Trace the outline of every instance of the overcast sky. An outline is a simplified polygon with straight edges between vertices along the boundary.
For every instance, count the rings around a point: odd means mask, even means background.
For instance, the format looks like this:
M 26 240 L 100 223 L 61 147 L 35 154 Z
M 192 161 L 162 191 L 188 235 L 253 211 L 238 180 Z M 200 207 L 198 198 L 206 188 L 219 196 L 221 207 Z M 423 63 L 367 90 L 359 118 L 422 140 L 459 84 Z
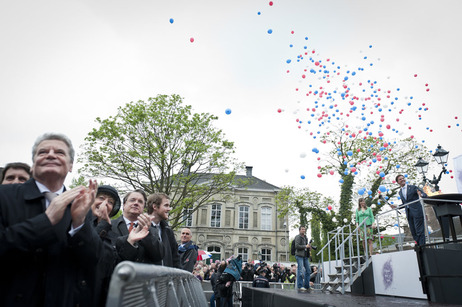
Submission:
M 120 1 L 8 1 L 2 0 L 0 12 L 0 96 L 2 115 L 0 122 L 0 166 L 16 160 L 31 163 L 31 147 L 37 136 L 48 131 L 62 132 L 70 137 L 78 149 L 89 131 L 95 126 L 95 117 L 106 118 L 116 113 L 117 107 L 129 102 L 163 94 L 179 94 L 197 112 L 209 112 L 219 116 L 216 126 L 224 131 L 228 139 L 235 141 L 238 159 L 253 167 L 253 175 L 278 186 L 290 185 L 311 188 L 338 198 L 338 176 L 317 178 L 317 156 L 311 149 L 321 148 L 317 137 L 342 120 L 359 129 L 369 126 L 369 132 L 383 131 L 386 138 L 403 138 L 412 135 L 433 150 L 439 143 L 451 153 L 448 168 L 452 170 L 452 158 L 462 154 L 461 127 L 460 75 L 462 68 L 460 33 L 462 29 L 462 1 L 407 0 L 367 1 L 360 0 L 276 1 L 271 7 L 268 1 L 175 1 Z M 444 192 L 456 192 L 455 180 L 446 175 L 440 185 Z M 331 117 L 318 121 L 324 110 Z M 342 97 L 346 90 L 343 85 L 347 86 L 349 97 Z M 353 105 L 358 108 L 346 117 Z

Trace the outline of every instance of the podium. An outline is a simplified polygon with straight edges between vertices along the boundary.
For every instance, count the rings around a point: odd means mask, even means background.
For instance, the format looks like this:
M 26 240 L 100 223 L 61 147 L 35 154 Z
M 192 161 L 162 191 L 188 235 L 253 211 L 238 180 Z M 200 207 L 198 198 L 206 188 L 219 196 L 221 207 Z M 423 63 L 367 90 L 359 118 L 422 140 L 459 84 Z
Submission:
M 425 203 L 431 204 L 440 223 L 443 238 L 443 242 L 427 244 L 415 247 L 420 273 L 420 280 L 422 284 L 423 291 L 427 296 L 428 300 L 439 303 L 456 304 L 462 304 L 462 295 L 459 294 L 462 287 L 462 267 L 461 263 L 462 255 L 462 240 L 458 240 L 453 218 L 458 216 L 462 226 L 462 209 L 460 205 L 462 202 L 462 194 L 440 194 L 424 199 Z M 449 239 L 449 229 L 452 235 L 452 240 Z
M 462 208 L 460 204 L 462 201 L 462 194 L 455 193 L 451 194 L 441 194 L 432 196 L 425 199 L 425 203 L 432 205 L 440 225 L 443 238 L 445 242 L 445 238 L 449 238 L 449 233 L 446 232 L 451 231 L 453 241 L 457 241 L 457 234 L 455 230 L 454 222 L 453 218 L 459 216 L 459 220 L 462 227 Z

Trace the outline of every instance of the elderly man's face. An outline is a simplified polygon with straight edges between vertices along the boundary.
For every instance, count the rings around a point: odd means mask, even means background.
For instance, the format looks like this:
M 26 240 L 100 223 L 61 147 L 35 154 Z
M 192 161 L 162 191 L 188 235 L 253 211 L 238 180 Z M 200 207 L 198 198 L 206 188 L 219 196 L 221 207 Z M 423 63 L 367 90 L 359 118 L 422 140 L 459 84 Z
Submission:
M 68 146 L 63 141 L 57 140 L 44 140 L 37 146 L 37 150 L 34 155 L 32 170 L 33 176 L 36 179 L 40 180 L 46 178 L 54 177 L 57 179 L 64 179 L 72 169 L 72 165 Z

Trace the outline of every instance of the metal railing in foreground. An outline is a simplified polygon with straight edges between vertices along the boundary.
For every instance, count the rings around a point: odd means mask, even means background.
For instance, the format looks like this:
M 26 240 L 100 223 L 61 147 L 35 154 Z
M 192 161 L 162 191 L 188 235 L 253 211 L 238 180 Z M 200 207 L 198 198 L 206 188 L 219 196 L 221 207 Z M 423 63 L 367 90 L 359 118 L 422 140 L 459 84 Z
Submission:
M 199 280 L 195 276 L 188 272 L 183 270 L 155 265 L 144 264 L 125 261 L 117 265 L 112 275 L 106 306 L 131 306 L 135 307 L 146 306 L 162 307 L 167 306 L 177 307 L 186 306 L 196 307 L 209 306 Z

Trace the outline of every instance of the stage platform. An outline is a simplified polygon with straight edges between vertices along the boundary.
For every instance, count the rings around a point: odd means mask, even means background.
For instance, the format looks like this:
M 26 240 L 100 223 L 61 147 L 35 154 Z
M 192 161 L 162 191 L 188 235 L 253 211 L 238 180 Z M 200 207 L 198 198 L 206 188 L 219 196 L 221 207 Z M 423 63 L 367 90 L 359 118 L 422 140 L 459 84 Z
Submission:
M 398 306 L 402 307 L 409 306 L 431 306 L 435 307 L 444 306 L 455 306 L 455 305 L 435 303 L 429 301 L 425 299 L 417 299 L 377 295 L 375 296 L 366 296 L 354 295 L 347 293 L 343 294 L 334 294 L 314 290 L 304 291 L 275 289 L 243 288 L 242 307 L 262 307 L 273 306 L 296 307 L 303 306 L 307 307 L 322 306 L 328 307 L 333 306 L 341 307 L 346 306 Z

